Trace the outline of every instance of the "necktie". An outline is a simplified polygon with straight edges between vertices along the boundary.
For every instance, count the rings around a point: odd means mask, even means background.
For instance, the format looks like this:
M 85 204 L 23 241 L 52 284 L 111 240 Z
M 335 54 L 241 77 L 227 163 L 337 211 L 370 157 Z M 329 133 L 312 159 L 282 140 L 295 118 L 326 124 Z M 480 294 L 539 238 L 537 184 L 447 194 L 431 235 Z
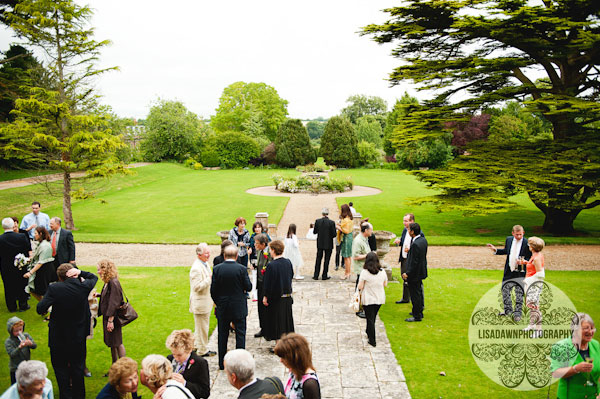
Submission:
M 55 257 L 56 255 L 56 238 L 57 234 L 55 231 L 54 234 L 52 236 L 52 240 L 51 244 L 52 248 L 52 256 Z

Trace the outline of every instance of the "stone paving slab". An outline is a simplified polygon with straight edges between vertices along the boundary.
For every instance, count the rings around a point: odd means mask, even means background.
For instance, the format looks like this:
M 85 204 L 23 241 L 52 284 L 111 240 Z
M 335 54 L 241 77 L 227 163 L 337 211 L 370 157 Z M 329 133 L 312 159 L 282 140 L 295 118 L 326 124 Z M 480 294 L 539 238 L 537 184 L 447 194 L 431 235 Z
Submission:
M 300 333 L 308 338 L 313 354 L 313 362 L 320 380 L 322 397 L 328 399 L 411 399 L 401 367 L 397 363 L 386 335 L 383 323 L 378 319 L 376 325 L 377 348 L 368 345 L 365 331 L 366 321 L 357 317 L 347 306 L 355 283 L 346 281 L 328 282 L 305 280 L 293 283 L 294 293 L 294 302 L 293 309 L 296 332 Z M 246 349 L 252 353 L 256 361 L 256 377 L 278 376 L 285 383 L 287 372 L 278 357 L 268 351 L 275 344 L 252 336 L 258 329 L 257 307 L 256 302 L 248 301 L 249 313 L 247 321 Z M 225 372 L 218 370 L 218 357 L 208 358 L 210 368 L 211 384 L 211 397 L 220 398 L 237 398 L 237 392 L 229 383 Z M 209 340 L 209 347 L 214 351 L 217 347 L 217 333 L 216 328 Z M 227 345 L 229 350 L 235 349 L 235 336 L 231 334 Z

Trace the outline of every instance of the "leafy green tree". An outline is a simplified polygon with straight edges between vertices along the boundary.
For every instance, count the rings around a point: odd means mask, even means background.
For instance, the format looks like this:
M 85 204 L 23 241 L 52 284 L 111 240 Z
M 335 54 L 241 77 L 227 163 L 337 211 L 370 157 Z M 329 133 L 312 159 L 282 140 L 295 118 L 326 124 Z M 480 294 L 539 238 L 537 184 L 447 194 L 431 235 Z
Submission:
M 8 14 L 14 12 L 14 8 L 19 1 L 20 0 L 3 0 L 1 1 L 0 2 L 0 23 L 7 25 L 10 25 L 7 19 Z
M 489 140 L 495 142 L 504 142 L 514 140 L 523 140 L 534 141 L 542 139 L 552 139 L 551 126 L 546 119 L 527 110 L 519 102 L 513 101 L 508 103 L 503 108 L 487 110 L 492 114 L 489 126 Z
M 357 145 L 357 163 L 360 165 L 371 165 L 375 163 L 379 160 L 380 156 L 379 151 L 374 143 L 369 142 L 365 141 L 359 141 Z
M 345 102 L 350 104 L 342 110 L 341 114 L 349 119 L 353 124 L 357 123 L 358 119 L 366 115 L 370 115 L 377 116 L 375 115 L 384 116 L 387 112 L 387 102 L 383 99 L 376 96 L 356 95 L 351 95 Z
M 600 205 L 597 195 L 600 189 L 600 133 L 592 124 L 600 119 L 599 85 L 600 4 L 597 0 L 492 1 L 408 0 L 399 7 L 388 9 L 391 19 L 382 25 L 368 25 L 363 31 L 379 43 L 397 42 L 393 54 L 404 62 L 389 75 L 392 85 L 410 79 L 423 89 L 436 91 L 435 98 L 405 120 L 405 128 L 395 131 L 394 137 L 398 143 L 443 136 L 445 123 L 462 119 L 500 102 L 514 100 L 524 103 L 529 111 L 541 114 L 551 125 L 552 138 L 544 141 L 509 143 L 497 143 L 493 141 L 474 141 L 467 148 L 468 155 L 457 157 L 444 171 L 418 172 L 419 178 L 438 190 L 439 194 L 428 199 L 442 209 L 460 208 L 468 212 L 500 212 L 515 205 L 508 197 L 520 191 L 526 191 L 532 201 L 545 215 L 543 228 L 550 233 L 567 234 L 574 232 L 573 222 L 580 212 Z M 534 72 L 546 75 L 537 81 L 532 78 Z M 525 167 L 514 159 L 529 160 Z
M 391 137 L 394 130 L 402 121 L 405 118 L 412 106 L 419 105 L 418 99 L 405 92 L 401 98 L 402 99 L 397 100 L 392 111 L 387 115 L 385 127 L 383 131 L 383 149 L 387 155 L 395 155 L 396 149 L 391 141 Z
M 142 144 L 142 149 L 145 159 L 150 161 L 173 160 L 181 161 L 200 152 L 200 148 L 202 144 L 201 129 L 201 122 L 197 115 L 191 112 L 180 101 L 160 100 L 156 104 L 152 106 L 146 120 L 146 137 Z
M 306 128 L 311 139 L 319 139 L 323 134 L 326 121 L 320 120 L 312 120 L 307 123 Z
M 55 91 L 38 87 L 30 89 L 30 98 L 16 100 L 15 121 L 0 131 L 0 150 L 2 157 L 22 159 L 32 162 L 47 162 L 52 167 L 61 170 L 63 177 L 63 211 L 66 229 L 75 228 L 71 207 L 71 174 L 76 171 L 85 171 L 89 177 L 105 177 L 111 174 L 124 171 L 124 164 L 116 159 L 115 152 L 124 146 L 121 137 L 111 134 L 106 113 L 98 107 L 92 86 L 93 80 L 103 73 L 114 68 L 99 69 L 94 65 L 100 54 L 100 50 L 110 42 L 92 40 L 93 29 L 87 25 L 93 12 L 86 6 L 81 6 L 72 1 L 22 0 L 15 7 L 15 12 L 7 15 L 12 28 L 29 46 L 40 48 L 49 60 L 45 66 L 50 80 L 54 83 Z
M 276 158 L 277 164 L 286 167 L 295 167 L 299 165 L 304 165 L 316 162 L 315 153 L 311 145 L 307 130 L 299 119 L 289 119 L 279 127 L 275 142 Z
M 357 162 L 357 138 L 352 124 L 347 118 L 340 116 L 335 116 L 329 119 L 325 127 L 323 136 L 321 138 L 320 154 L 327 165 L 335 165 L 339 167 L 353 167 Z
M 382 129 L 380 124 L 374 116 L 370 115 L 365 115 L 357 120 L 356 128 L 355 128 L 358 141 L 364 141 L 372 143 L 378 148 L 382 147 L 381 146 L 382 140 Z
M 288 102 L 280 97 L 274 88 L 264 83 L 246 83 L 241 81 L 232 84 L 224 89 L 215 116 L 211 118 L 211 126 L 217 131 L 244 131 L 244 123 L 254 115 L 257 115 L 264 130 L 264 134 L 269 140 L 274 141 L 279 125 L 284 122 L 288 114 L 287 107 Z
M 436 138 L 409 143 L 402 147 L 396 154 L 396 161 L 400 167 L 406 169 L 429 168 L 434 169 L 444 167 L 452 158 L 452 147 L 443 139 Z
M 206 166 L 221 166 L 227 168 L 238 168 L 248 166 L 249 160 L 258 157 L 261 152 L 258 144 L 254 139 L 240 132 L 223 132 L 212 135 L 207 139 L 202 152 L 202 163 Z

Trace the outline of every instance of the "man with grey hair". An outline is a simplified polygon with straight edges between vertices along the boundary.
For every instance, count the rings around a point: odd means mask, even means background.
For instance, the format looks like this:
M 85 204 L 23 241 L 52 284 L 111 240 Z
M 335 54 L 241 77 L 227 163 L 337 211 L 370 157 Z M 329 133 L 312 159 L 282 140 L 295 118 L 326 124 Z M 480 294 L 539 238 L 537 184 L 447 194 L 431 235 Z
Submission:
M 249 352 L 243 349 L 237 349 L 227 353 L 224 359 L 225 369 L 229 383 L 239 391 L 238 399 L 255 399 L 259 398 L 264 394 L 272 394 L 283 393 L 284 389 L 281 380 L 276 377 L 268 377 L 263 380 L 258 379 L 254 377 L 255 367 L 255 360 Z
M 55 258 L 54 263 L 54 268 L 55 270 L 61 265 L 65 263 L 70 263 L 75 265 L 75 246 L 73 236 L 71 231 L 61 228 L 61 219 L 58 217 L 54 217 L 50 219 L 52 255 Z
M 2 220 L 2 227 L 5 233 L 0 236 L 0 273 L 3 282 L 6 306 L 10 312 L 17 312 L 17 303 L 20 311 L 24 311 L 30 308 L 27 302 L 27 295 L 24 291 L 28 280 L 22 276 L 27 272 L 26 268 L 20 269 L 14 266 L 14 259 L 17 254 L 22 254 L 27 256 L 31 250 L 31 244 L 27 236 L 13 231 L 14 223 L 13 218 L 7 217 Z
M 249 292 L 253 288 L 249 278 L 246 267 L 236 262 L 238 250 L 235 246 L 231 245 L 224 248 L 224 262 L 214 267 L 210 291 L 211 296 L 216 306 L 215 315 L 218 321 L 218 343 L 219 369 L 224 370 L 223 360 L 227 350 L 227 343 L 229 335 L 230 324 L 233 323 L 235 327 L 236 343 L 236 349 L 245 349 L 246 319 L 248 313 L 246 292 Z
M 203 242 L 196 247 L 196 258 L 190 270 L 189 276 L 190 284 L 190 288 L 189 311 L 194 315 L 195 327 L 195 346 L 198 355 L 205 357 L 216 355 L 216 352 L 208 350 L 208 338 L 210 314 L 213 306 L 213 302 L 210 295 L 210 289 L 212 278 L 212 272 L 208 262 L 210 255 L 210 250 L 208 245 Z
M 329 209 L 325 207 L 322 210 L 322 218 L 315 220 L 313 232 L 317 235 L 317 252 L 313 276 L 314 281 L 318 279 L 320 272 L 321 262 L 323 258 L 323 267 L 322 280 L 329 280 L 328 273 L 329 264 L 333 248 L 333 240 L 336 236 L 335 222 L 328 218 Z
M 14 384 L 0 396 L 0 399 L 9 399 L 32 398 L 49 399 L 54 397 L 52 383 L 47 377 L 48 371 L 46 364 L 38 360 L 30 360 L 21 362 L 18 367 L 16 373 L 16 379 L 18 381 Z

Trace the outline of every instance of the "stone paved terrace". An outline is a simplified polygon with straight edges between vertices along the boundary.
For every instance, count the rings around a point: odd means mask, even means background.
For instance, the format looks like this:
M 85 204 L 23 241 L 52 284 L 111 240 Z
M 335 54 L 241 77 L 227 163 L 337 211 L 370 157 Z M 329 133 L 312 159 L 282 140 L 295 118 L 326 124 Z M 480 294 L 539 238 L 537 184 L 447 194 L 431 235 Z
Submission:
M 354 282 L 338 281 L 315 281 L 311 279 L 303 281 L 293 281 L 294 301 L 293 309 L 296 332 L 305 336 L 311 344 L 313 360 L 321 385 L 322 398 L 341 399 L 409 399 L 410 395 L 403 373 L 392 352 L 385 331 L 383 323 L 378 319 L 376 324 L 377 336 L 377 348 L 368 345 L 365 330 L 365 320 L 357 317 L 347 306 L 354 288 Z M 256 362 L 256 377 L 279 376 L 285 385 L 286 371 L 276 355 L 270 353 L 269 349 L 273 344 L 261 338 L 254 338 L 253 334 L 258 331 L 258 323 L 256 302 L 248 302 L 249 310 L 246 349 L 254 355 Z M 212 385 L 210 397 L 221 398 L 237 398 L 237 390 L 230 385 L 225 372 L 218 370 L 218 357 L 208 358 Z M 213 350 L 217 349 L 217 329 L 210 338 L 209 348 Z M 230 334 L 229 345 L 230 350 L 235 348 L 234 334 Z

